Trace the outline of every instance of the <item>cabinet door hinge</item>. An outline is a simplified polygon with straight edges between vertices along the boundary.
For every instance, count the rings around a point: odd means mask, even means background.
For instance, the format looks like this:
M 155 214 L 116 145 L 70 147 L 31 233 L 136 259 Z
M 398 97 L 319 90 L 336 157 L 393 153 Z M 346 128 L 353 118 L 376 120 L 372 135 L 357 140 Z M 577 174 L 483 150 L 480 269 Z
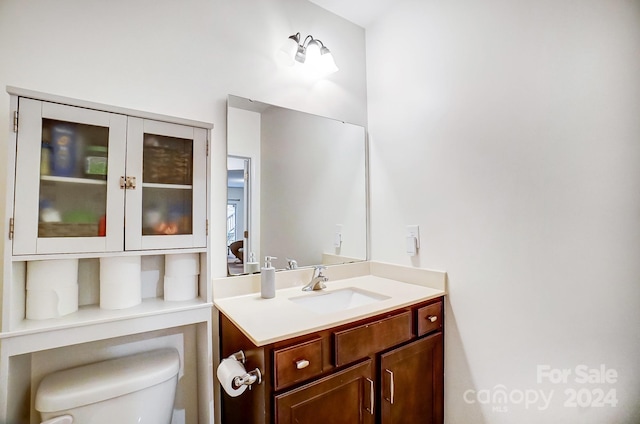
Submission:
M 209 222 L 207 218 L 206 223 L 206 236 L 210 235 L 209 234 Z
M 14 236 L 14 218 L 10 218 L 9 221 L 9 240 L 12 240 Z
M 17 133 L 18 129 L 18 112 L 16 109 L 13 113 L 13 132 L 16 133 Z
M 208 158 L 209 154 L 209 139 L 207 139 L 206 144 L 206 155 Z

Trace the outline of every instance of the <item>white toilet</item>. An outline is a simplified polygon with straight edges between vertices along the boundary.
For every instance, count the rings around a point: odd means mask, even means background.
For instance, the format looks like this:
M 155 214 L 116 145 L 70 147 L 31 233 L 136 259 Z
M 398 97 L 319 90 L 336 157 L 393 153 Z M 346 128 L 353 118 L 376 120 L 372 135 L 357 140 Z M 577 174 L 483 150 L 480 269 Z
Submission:
M 152 351 L 105 361 L 56 372 L 46 376 L 41 382 L 36 393 L 35 408 L 40 412 L 43 423 L 50 424 L 167 424 L 171 422 L 180 363 L 178 352 L 174 349 L 160 349 Z

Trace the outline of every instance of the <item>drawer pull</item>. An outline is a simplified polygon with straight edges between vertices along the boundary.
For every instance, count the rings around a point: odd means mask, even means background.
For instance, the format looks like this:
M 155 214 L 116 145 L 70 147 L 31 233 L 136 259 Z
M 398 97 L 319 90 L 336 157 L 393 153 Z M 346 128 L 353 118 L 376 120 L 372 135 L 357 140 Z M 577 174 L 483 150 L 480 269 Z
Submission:
M 374 406 L 375 402 L 374 391 L 375 390 L 374 385 L 374 381 L 368 378 L 366 378 L 370 385 L 370 403 L 369 408 L 364 408 L 372 415 L 374 415 Z
M 390 375 L 390 379 L 389 390 L 390 397 L 385 399 L 388 400 L 393 406 L 394 402 L 394 376 L 393 372 L 387 369 L 385 371 Z
M 309 360 L 303 359 L 301 360 L 296 361 L 296 367 L 298 370 L 303 369 L 309 366 L 310 364 Z
M 434 315 L 432 315 L 427 317 L 428 320 L 433 323 L 437 321 L 438 317 Z

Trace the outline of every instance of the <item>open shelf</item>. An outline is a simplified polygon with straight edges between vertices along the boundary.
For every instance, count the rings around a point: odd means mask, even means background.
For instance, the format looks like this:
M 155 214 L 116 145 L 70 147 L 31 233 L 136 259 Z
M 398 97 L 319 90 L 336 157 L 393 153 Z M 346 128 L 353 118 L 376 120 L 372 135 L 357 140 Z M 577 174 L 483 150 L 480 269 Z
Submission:
M 0 338 L 14 337 L 56 329 L 56 330 L 96 324 L 109 323 L 134 318 L 145 317 L 202 308 L 209 308 L 212 304 L 205 301 L 200 298 L 184 301 L 165 301 L 161 298 L 145 298 L 140 305 L 120 310 L 108 310 L 102 309 L 97 305 L 80 306 L 77 312 L 62 317 L 43 320 L 32 320 L 24 319 L 9 333 L 0 333 Z

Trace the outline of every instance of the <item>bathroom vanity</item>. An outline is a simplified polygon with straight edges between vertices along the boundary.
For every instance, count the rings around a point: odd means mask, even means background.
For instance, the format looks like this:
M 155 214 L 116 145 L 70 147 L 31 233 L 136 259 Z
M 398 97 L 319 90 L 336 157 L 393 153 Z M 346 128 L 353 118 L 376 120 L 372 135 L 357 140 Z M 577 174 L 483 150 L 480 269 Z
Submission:
M 384 264 L 366 262 L 341 267 L 361 268 L 362 275 L 331 277 L 331 271 L 340 274 L 340 267 L 327 270 L 330 277 L 326 290 L 304 293 L 287 281 L 281 284 L 287 288 L 278 290 L 275 299 L 260 299 L 259 293 L 214 299 L 220 313 L 221 358 L 225 358 L 242 349 L 246 357 L 246 369 L 259 368 L 263 380 L 235 398 L 222 392 L 222 423 L 242 422 L 287 424 L 292 423 L 397 423 L 402 422 L 443 423 L 443 351 L 445 275 L 439 282 L 432 271 L 405 268 Z M 304 281 L 311 270 L 300 270 L 298 280 Z

